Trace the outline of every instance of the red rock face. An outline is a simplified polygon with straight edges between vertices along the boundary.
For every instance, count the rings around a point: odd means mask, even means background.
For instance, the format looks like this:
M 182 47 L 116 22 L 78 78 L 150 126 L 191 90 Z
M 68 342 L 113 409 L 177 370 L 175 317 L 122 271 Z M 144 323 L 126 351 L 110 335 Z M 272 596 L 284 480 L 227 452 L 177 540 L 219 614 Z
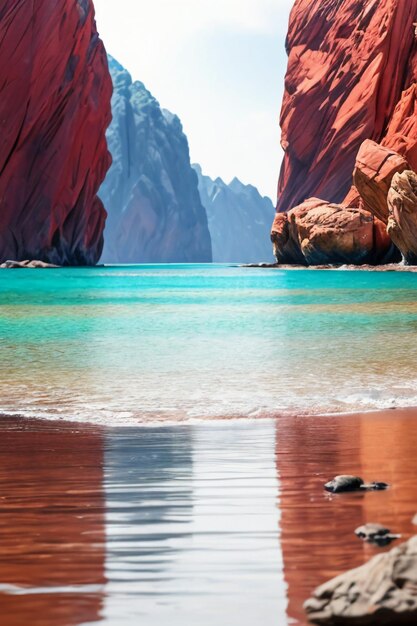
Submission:
M 417 0 L 296 0 L 291 14 L 287 46 L 289 57 L 281 119 L 282 143 L 285 153 L 279 184 L 277 211 L 287 211 L 312 196 L 321 197 L 333 202 L 341 202 L 349 190 L 356 156 L 364 139 L 372 139 L 402 154 L 413 169 L 417 169 L 417 40 L 416 36 Z
M 19 0 L 2 0 L 0 12 L 0 259 L 39 259 L 49 263 L 78 265 L 96 263 L 101 254 L 106 213 L 96 193 L 111 163 L 104 134 L 112 116 L 110 110 L 111 84 L 105 51 L 96 31 L 92 0 Z

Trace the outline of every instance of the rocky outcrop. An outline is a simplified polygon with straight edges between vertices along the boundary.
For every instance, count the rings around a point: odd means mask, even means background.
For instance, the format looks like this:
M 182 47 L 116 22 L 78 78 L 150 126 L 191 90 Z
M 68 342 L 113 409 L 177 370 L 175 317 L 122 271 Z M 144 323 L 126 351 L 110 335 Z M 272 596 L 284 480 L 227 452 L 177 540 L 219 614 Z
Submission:
M 400 251 L 406 264 L 417 264 L 417 175 L 412 171 L 406 159 L 394 151 L 368 140 L 360 148 L 356 163 L 354 174 L 354 185 L 344 202 L 355 204 L 366 209 L 379 219 L 386 225 L 388 234 L 393 242 Z
M 364 139 L 371 139 L 398 152 L 405 157 L 413 170 L 417 170 L 417 106 L 416 102 L 417 48 L 416 28 L 417 16 L 417 2 L 398 0 L 337 0 L 296 0 L 291 14 L 287 45 L 289 57 L 281 119 L 282 143 L 285 153 L 279 184 L 278 211 L 287 211 L 312 196 L 324 198 L 331 202 L 340 203 L 348 192 L 356 156 Z
M 200 197 L 207 214 L 213 249 L 213 261 L 220 263 L 248 263 L 273 262 L 269 235 L 271 222 L 274 217 L 274 208 L 270 198 L 262 197 L 254 186 L 241 183 L 236 177 L 227 185 L 221 178 L 212 179 L 203 174 L 200 165 L 193 165 L 198 176 Z
M 388 209 L 389 213 L 387 231 L 393 241 L 401 252 L 406 263 L 412 265 L 417 265 L 417 176 L 415 172 L 411 171 L 404 171 L 394 175 L 390 189 L 388 193 Z
M 1 264 L 0 265 L 0 269 L 56 269 L 60 267 L 56 265 L 50 264 L 37 260 L 28 260 L 20 261 L 8 260 Z
M 388 194 L 394 174 L 410 169 L 406 159 L 397 153 L 367 139 L 361 146 L 357 156 L 353 178 L 354 186 L 343 203 L 348 203 L 356 197 L 363 202 L 361 206 L 375 215 L 387 225 L 389 212 L 387 202 Z
M 0 261 L 32 259 L 59 265 L 95 264 L 101 255 L 106 212 L 96 194 L 110 163 L 104 132 L 110 121 L 111 84 L 105 51 L 96 30 L 92 0 L 62 0 L 58 4 L 46 0 L 30 1 L 3 0 L 0 11 Z
M 378 555 L 364 565 L 338 577 L 318 588 L 305 606 L 310 622 L 314 624 L 330 626 L 414 626 L 417 622 L 417 536 L 408 542 L 384 554 Z
M 364 209 L 332 204 L 313 198 L 296 207 L 287 213 L 278 213 L 273 224 L 271 237 L 277 262 L 283 264 L 303 264 L 307 265 L 383 263 L 390 259 L 392 252 L 392 242 L 386 233 L 384 224 Z
M 113 121 L 108 132 L 109 147 L 113 157 L 113 164 L 99 193 L 109 214 L 105 234 L 105 245 L 102 261 L 108 263 L 196 262 L 210 262 L 212 258 L 211 243 L 206 213 L 199 197 L 197 175 L 191 167 L 187 140 L 178 117 L 164 110 L 141 82 L 133 82 L 129 73 L 113 59 L 109 57 L 109 64 L 114 86 L 114 92 L 112 101 Z

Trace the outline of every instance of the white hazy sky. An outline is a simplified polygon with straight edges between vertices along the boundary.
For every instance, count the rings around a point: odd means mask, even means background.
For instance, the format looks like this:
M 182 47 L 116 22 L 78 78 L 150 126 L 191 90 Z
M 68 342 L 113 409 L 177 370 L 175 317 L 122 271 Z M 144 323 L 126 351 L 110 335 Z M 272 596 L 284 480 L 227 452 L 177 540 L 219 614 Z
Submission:
M 204 172 L 213 177 L 220 176 L 229 182 L 235 175 L 244 182 L 256 185 L 264 195 L 268 195 L 275 201 L 281 153 L 279 145 L 279 115 L 286 64 L 285 37 L 292 0 L 95 0 L 98 29 L 109 53 L 130 71 L 134 78 L 142 81 L 163 106 L 179 116 L 189 141 L 192 162 L 200 162 Z

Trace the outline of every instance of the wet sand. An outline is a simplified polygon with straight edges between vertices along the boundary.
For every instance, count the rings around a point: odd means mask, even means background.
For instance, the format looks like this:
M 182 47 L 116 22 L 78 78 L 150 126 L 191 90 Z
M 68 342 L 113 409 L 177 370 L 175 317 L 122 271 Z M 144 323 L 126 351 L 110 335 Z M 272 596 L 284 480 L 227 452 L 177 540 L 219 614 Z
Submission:
M 417 511 L 417 410 L 392 410 L 371 414 L 317 417 L 287 417 L 274 420 L 228 421 L 153 428 L 99 428 L 85 425 L 0 417 L 0 604 L 3 626 L 57 626 L 99 623 L 114 626 L 139 623 L 143 626 L 187 626 L 238 623 L 249 626 L 257 614 L 265 626 L 305 625 L 302 604 L 315 586 L 349 568 L 362 564 L 381 549 L 360 542 L 352 533 L 357 526 L 367 522 L 381 522 L 407 539 L 416 531 L 410 520 Z M 323 483 L 338 473 L 352 473 L 392 484 L 388 491 L 331 496 L 323 491 Z

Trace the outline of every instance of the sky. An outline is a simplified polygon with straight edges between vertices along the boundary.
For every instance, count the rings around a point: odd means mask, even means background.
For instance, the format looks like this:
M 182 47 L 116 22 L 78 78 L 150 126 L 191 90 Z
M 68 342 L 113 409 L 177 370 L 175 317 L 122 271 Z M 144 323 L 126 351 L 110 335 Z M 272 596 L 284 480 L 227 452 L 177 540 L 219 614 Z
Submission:
M 285 39 L 292 0 L 95 0 L 97 27 L 108 51 L 132 74 L 134 80 L 141 80 L 162 105 L 180 117 L 189 142 L 192 162 L 200 163 L 204 172 L 213 178 L 219 176 L 229 183 L 236 175 L 242 182 L 252 184 L 275 201 L 278 176 L 281 159 L 279 118 L 286 65 Z

